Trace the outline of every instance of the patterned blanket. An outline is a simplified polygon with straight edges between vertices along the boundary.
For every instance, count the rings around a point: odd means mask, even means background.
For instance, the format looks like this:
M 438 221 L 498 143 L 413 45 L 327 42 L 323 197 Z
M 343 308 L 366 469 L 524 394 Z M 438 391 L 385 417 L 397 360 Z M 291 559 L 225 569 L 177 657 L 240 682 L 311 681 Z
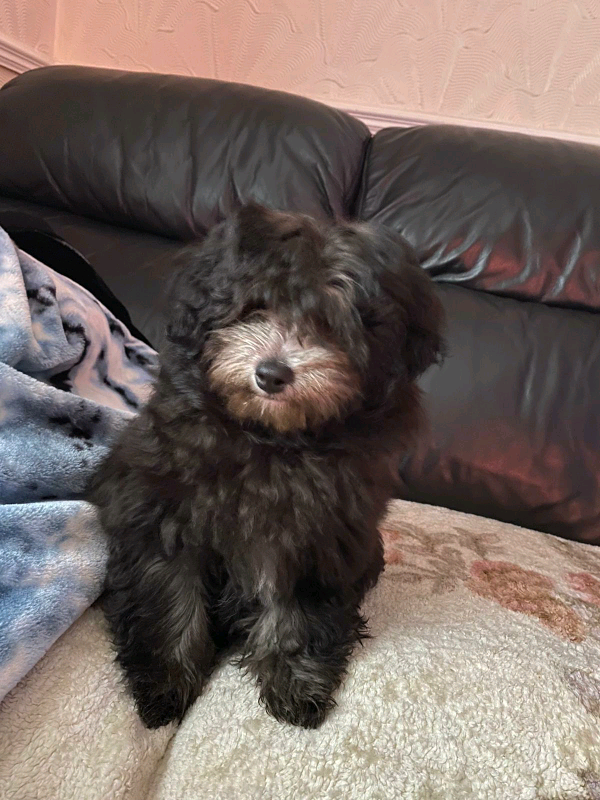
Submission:
M 80 499 L 85 483 L 116 432 L 147 397 L 157 363 L 155 351 L 132 337 L 121 323 L 86 290 L 17 249 L 4 230 L 0 229 L 0 698 L 6 694 L 99 594 L 104 564 L 104 548 L 92 508 Z

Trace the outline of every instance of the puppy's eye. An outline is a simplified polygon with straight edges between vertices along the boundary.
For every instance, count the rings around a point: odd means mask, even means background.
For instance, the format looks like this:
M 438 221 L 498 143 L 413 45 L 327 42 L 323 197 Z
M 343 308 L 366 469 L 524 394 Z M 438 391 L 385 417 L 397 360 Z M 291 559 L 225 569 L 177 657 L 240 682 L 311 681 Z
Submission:
M 245 319 L 254 315 L 262 313 L 266 310 L 266 304 L 262 302 L 259 301 L 246 304 L 243 309 L 241 315 L 242 318 Z
M 302 235 L 302 228 L 295 228 L 291 230 L 284 232 L 280 237 L 280 242 L 285 242 L 291 239 L 296 238 Z
M 327 282 L 327 289 L 330 291 L 340 295 L 348 301 L 354 301 L 362 295 L 361 287 L 356 280 L 351 275 L 345 274 L 330 278 Z
M 361 317 L 363 325 L 367 330 L 373 330 L 382 324 L 376 313 L 371 309 L 369 309 L 361 313 Z

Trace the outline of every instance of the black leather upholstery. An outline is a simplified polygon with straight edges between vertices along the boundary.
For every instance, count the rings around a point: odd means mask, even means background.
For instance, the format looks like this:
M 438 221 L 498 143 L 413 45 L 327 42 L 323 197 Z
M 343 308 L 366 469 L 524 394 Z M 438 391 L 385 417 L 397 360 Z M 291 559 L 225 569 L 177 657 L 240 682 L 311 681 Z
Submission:
M 234 203 L 251 200 L 319 216 L 345 213 L 356 197 L 369 132 L 361 122 L 319 103 L 288 94 L 218 81 L 62 66 L 34 70 L 5 85 L 0 95 L 0 127 L 4 144 L 0 149 L 0 185 L 4 194 L 163 235 L 185 238 L 203 233 Z
M 290 95 L 212 81 L 57 66 L 24 74 L 0 90 L 0 224 L 15 212 L 32 214 L 82 253 L 130 314 L 134 325 L 155 344 L 160 343 L 164 289 L 178 241 L 202 232 L 236 203 L 253 198 L 273 207 L 301 210 L 316 215 L 353 215 L 387 224 L 403 232 L 422 254 L 424 267 L 436 278 L 448 318 L 449 358 L 422 378 L 431 421 L 430 430 L 400 463 L 401 496 L 495 517 L 567 537 L 600 543 L 600 427 L 598 423 L 600 358 L 600 148 L 450 126 L 384 130 L 370 140 L 365 127 L 344 114 Z
M 520 298 L 534 299 L 556 305 L 600 309 L 600 150 L 592 145 L 576 145 L 558 140 L 451 126 L 431 126 L 414 129 L 385 129 L 373 137 L 359 203 L 359 213 L 365 220 L 376 220 L 401 231 L 424 256 L 424 265 L 440 280 Z
M 16 212 L 32 217 L 31 228 L 37 227 L 34 218 L 72 245 L 92 266 L 110 290 L 126 308 L 135 327 L 156 347 L 160 346 L 164 322 L 163 306 L 164 292 L 170 275 L 169 260 L 182 244 L 171 239 L 111 225 L 37 204 L 17 201 L 0 196 L 0 226 L 13 227 Z M 83 275 L 77 279 L 91 290 Z
M 432 370 L 426 378 L 432 428 L 402 470 L 409 497 L 496 517 L 574 538 L 600 542 L 600 430 L 595 387 L 600 387 L 600 315 L 600 278 L 600 148 L 541 138 L 449 126 L 434 126 L 407 130 L 387 129 L 373 136 L 357 211 L 363 219 L 384 223 L 403 233 L 421 254 L 423 266 L 440 282 L 448 319 L 450 357 L 440 370 Z
M 148 343 L 147 337 L 134 325 L 127 309 L 115 295 L 85 257 L 51 228 L 41 216 L 23 209 L 8 209 L 2 215 L 2 226 L 17 246 L 44 264 L 81 285 L 97 298 L 117 319 L 121 320 L 134 336 Z M 2 205 L 2 198 L 0 198 L 0 210 Z
M 422 436 L 416 451 L 401 465 L 406 497 L 497 518 L 570 538 L 600 543 L 600 426 L 598 422 L 598 389 L 600 385 L 600 316 L 584 311 L 556 309 L 538 303 L 518 301 L 447 284 L 438 285 L 447 316 L 449 357 L 441 367 L 430 370 L 423 379 L 430 419 L 430 432 Z

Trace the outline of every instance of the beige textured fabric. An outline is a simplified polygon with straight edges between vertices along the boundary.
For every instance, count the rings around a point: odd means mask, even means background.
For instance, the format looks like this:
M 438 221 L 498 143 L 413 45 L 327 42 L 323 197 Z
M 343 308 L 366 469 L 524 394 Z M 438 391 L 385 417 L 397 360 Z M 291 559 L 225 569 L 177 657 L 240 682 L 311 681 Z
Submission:
M 152 734 L 141 728 L 118 686 L 98 611 L 92 610 L 58 642 L 42 663 L 11 693 L 0 710 L 0 797 L 7 800 L 126 800 L 396 800 L 600 800 L 600 550 L 468 515 L 401 502 L 395 503 L 383 529 L 389 566 L 366 606 L 375 638 L 357 652 L 335 710 L 319 731 L 304 731 L 274 723 L 257 705 L 255 688 L 231 665 L 220 670 L 173 737 L 173 728 Z
M 0 800 L 147 800 L 149 781 L 173 731 L 148 732 L 139 721 L 128 698 L 122 691 L 105 632 L 103 617 L 98 609 L 90 609 L 54 645 L 46 655 L 4 700 L 0 707 Z

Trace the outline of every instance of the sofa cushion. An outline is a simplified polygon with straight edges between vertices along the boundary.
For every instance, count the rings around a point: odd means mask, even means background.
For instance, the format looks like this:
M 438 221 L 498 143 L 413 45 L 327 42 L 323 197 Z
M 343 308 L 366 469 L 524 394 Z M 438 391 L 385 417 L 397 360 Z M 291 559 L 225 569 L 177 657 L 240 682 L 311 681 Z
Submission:
M 600 433 L 597 392 L 600 382 L 600 316 L 589 311 L 558 309 L 536 303 L 504 298 L 460 287 L 440 284 L 438 288 L 446 312 L 449 355 L 444 364 L 427 371 L 422 380 L 430 421 L 430 432 L 420 438 L 417 449 L 402 462 L 403 497 L 500 519 L 568 538 L 600 544 Z
M 364 219 L 380 221 L 402 232 L 424 256 L 424 265 L 440 279 L 515 297 L 541 300 L 549 304 L 600 309 L 600 147 L 507 133 L 452 126 L 431 126 L 409 129 L 386 129 L 375 135 L 369 152 L 358 212 Z
M 252 682 L 230 663 L 215 672 L 208 687 L 179 725 L 148 732 L 140 723 L 116 665 L 100 609 L 90 608 L 0 705 L 0 782 L 3 800 L 98 798 L 105 800 L 165 800 L 203 798 L 246 800 L 391 800 L 525 800 L 593 800 L 600 784 L 600 550 L 488 520 L 420 505 L 393 503 L 383 529 L 386 546 L 386 572 L 364 606 L 374 637 L 356 649 L 335 709 L 320 730 L 309 732 L 281 724 L 266 716 Z
M 9 210 L 3 214 L 1 210 L 2 202 L 0 198 L 0 225 L 8 234 L 19 249 L 29 254 L 42 263 L 84 287 L 100 301 L 117 319 L 121 321 L 136 338 L 147 341 L 143 333 L 135 327 L 127 310 L 88 261 L 79 252 L 53 231 L 46 221 L 39 215 L 25 211 Z
M 280 92 L 213 80 L 78 67 L 58 66 L 29 71 L 0 89 L 0 127 L 3 136 L 0 151 L 0 193 L 130 227 L 184 239 L 201 234 L 236 203 L 252 199 L 277 208 L 302 211 L 318 217 L 348 214 L 356 197 L 369 133 L 365 125 L 346 114 L 310 100 Z
M 170 276 L 171 258 L 182 245 L 175 240 L 111 225 L 45 206 L 11 199 L 0 196 L 0 226 L 15 231 L 17 222 L 27 220 L 28 230 L 36 228 L 51 232 L 65 240 L 83 256 L 118 304 L 124 306 L 133 324 L 132 332 L 140 333 L 155 347 L 159 347 L 164 327 L 164 305 L 166 284 Z M 110 308 L 124 323 L 129 324 L 114 303 L 106 303 L 107 295 L 98 292 L 93 280 L 85 268 L 83 259 L 79 264 L 81 271 L 77 272 L 77 265 L 70 262 L 71 269 L 67 271 L 67 264 L 54 261 L 49 265 L 86 287 Z M 38 258 L 42 254 L 37 251 L 30 253 Z

